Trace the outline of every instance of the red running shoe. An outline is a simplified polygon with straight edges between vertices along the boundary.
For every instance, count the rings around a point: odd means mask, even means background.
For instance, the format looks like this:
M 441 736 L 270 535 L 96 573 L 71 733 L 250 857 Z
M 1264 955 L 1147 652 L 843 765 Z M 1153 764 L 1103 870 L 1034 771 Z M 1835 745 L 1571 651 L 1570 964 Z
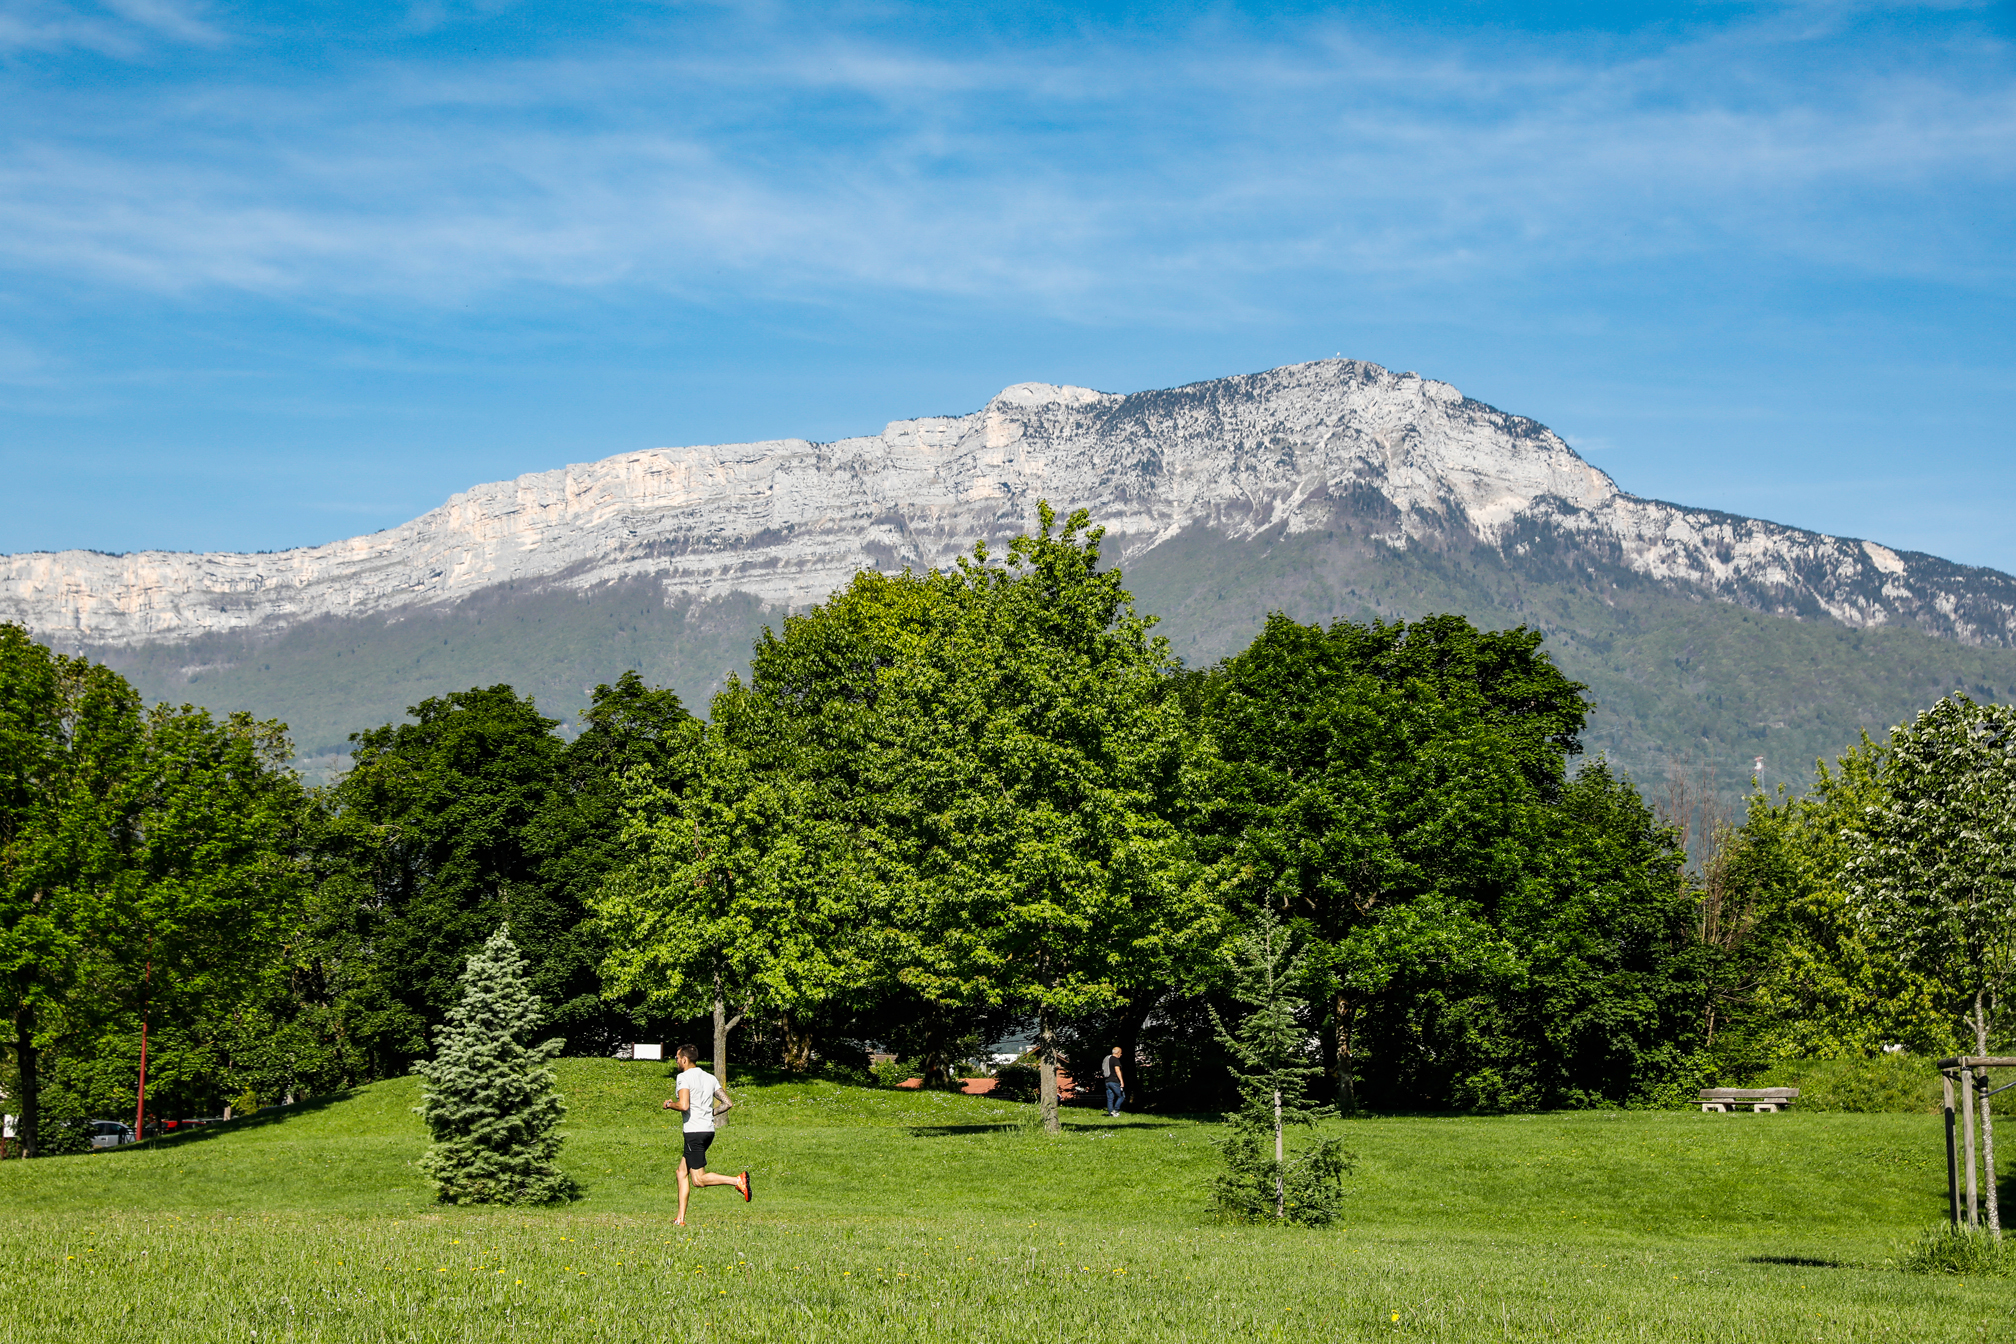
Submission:
M 744 1197 L 745 1203 L 751 1201 L 752 1195 L 749 1173 L 745 1170 L 741 1174 L 741 1192 Z

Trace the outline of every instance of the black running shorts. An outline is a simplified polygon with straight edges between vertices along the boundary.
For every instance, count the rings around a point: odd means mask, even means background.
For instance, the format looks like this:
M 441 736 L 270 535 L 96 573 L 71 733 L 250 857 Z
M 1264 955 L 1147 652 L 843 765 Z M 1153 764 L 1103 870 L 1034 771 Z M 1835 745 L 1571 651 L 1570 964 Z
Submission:
M 715 1131 L 685 1131 L 683 1135 L 684 1139 L 684 1160 L 689 1169 L 697 1170 L 705 1168 L 707 1151 L 715 1136 Z

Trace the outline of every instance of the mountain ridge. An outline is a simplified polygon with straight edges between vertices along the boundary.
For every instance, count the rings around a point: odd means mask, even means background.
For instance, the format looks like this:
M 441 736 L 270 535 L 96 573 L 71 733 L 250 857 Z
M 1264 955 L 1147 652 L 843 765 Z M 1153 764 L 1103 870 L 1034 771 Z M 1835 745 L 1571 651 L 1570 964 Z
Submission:
M 866 569 L 932 565 L 1029 529 L 1038 499 L 1090 510 L 1139 605 L 1193 666 L 1238 651 L 1273 609 L 1308 623 L 1462 613 L 1485 628 L 1531 625 L 1564 671 L 1592 688 L 1587 746 L 1636 779 L 1654 783 L 1675 766 L 1718 772 L 1724 797 L 1737 801 L 1757 755 L 1770 758 L 1767 782 L 1888 728 L 1955 688 L 1985 699 L 2016 699 L 2015 579 L 1929 555 L 1629 494 L 1545 427 L 1417 375 L 1339 359 L 1130 395 L 1017 383 L 971 414 L 892 422 L 876 436 L 647 450 L 475 487 L 401 527 L 320 547 L 257 555 L 44 553 L 0 559 L 0 619 L 20 620 L 47 643 L 115 665 L 149 697 L 288 721 L 312 778 L 340 767 L 349 734 L 449 690 L 508 682 L 565 722 L 598 685 L 633 667 L 698 708 L 746 661 L 753 638 Z
M 460 599 L 500 582 L 548 582 L 578 588 L 649 575 L 673 602 L 747 594 L 771 609 L 802 610 L 865 568 L 942 565 L 975 542 L 1024 531 L 1040 497 L 1062 510 L 1089 506 L 1123 566 L 1200 523 L 1236 543 L 1282 525 L 1292 534 L 1382 514 L 1392 522 L 1376 539 L 1397 549 L 1463 538 L 1494 546 L 1516 563 L 1540 548 L 1571 548 L 1655 581 L 1767 612 L 1858 626 L 1906 626 L 1971 645 L 2016 646 L 2016 578 L 1917 552 L 1629 494 L 1541 423 L 1466 397 L 1447 383 L 1340 358 L 1127 395 L 1039 383 L 1013 384 L 972 414 L 893 421 L 878 435 L 649 449 L 475 486 L 407 524 L 319 546 L 264 553 L 40 552 L 0 557 L 0 614 L 53 641 L 115 648 L 232 632 L 270 633 L 319 616 L 378 616 Z

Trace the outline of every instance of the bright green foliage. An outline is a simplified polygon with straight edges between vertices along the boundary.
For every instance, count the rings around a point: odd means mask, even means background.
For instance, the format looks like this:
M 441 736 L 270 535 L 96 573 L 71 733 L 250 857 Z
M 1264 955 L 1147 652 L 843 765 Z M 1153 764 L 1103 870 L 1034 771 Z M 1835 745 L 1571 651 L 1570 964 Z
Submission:
M 255 723 L 244 713 L 217 724 L 204 709 L 156 707 L 145 717 L 143 745 L 121 783 L 125 828 L 116 871 L 101 907 L 107 928 L 97 947 L 102 966 L 92 988 L 102 1002 L 153 1021 L 186 1022 L 209 1005 L 240 1002 L 270 963 L 301 904 L 305 886 L 302 846 L 303 792 L 285 764 L 291 753 L 281 724 Z
M 1307 974 L 1303 957 L 1294 951 L 1291 935 L 1265 910 L 1252 930 L 1232 941 L 1230 997 L 1247 1009 L 1235 1032 L 1228 1032 L 1213 1011 L 1216 1033 L 1233 1060 L 1233 1074 L 1241 1099 L 1239 1108 L 1226 1117 L 1231 1133 L 1219 1143 L 1226 1169 L 1211 1182 L 1212 1205 L 1221 1215 L 1240 1220 L 1271 1220 L 1310 1225 L 1330 1224 L 1338 1216 L 1342 1181 L 1354 1162 L 1335 1135 L 1316 1136 L 1296 1148 L 1286 1144 L 1287 1127 L 1313 1127 L 1318 1119 L 1335 1114 L 1333 1107 L 1309 1102 L 1307 1091 L 1323 1070 L 1309 1058 L 1310 1033 L 1300 1019 L 1307 1006 L 1292 990 Z
M 696 780 L 676 799 L 668 790 L 640 797 L 635 836 L 644 856 L 606 889 L 600 906 L 617 944 L 610 979 L 694 1008 L 721 992 L 796 1021 L 819 1003 L 868 990 L 906 1004 L 926 1055 L 965 1033 L 986 1010 L 1011 1007 L 1037 1015 L 1054 1126 L 1055 1028 L 1061 1017 L 1119 1002 L 1131 986 L 1179 979 L 1215 929 L 1215 906 L 1188 879 L 1179 827 L 1195 745 L 1166 686 L 1175 666 L 1112 572 L 1098 569 L 1099 535 L 1077 514 L 1057 533 L 1046 505 L 1039 534 L 1017 539 L 998 563 L 981 547 L 949 572 L 861 576 L 830 601 L 758 644 L 751 680 L 718 696 Z
M 33 1154 L 39 1110 L 37 1035 L 43 1020 L 61 1005 L 81 972 L 81 958 L 93 920 L 91 895 L 74 881 L 61 839 L 77 763 L 70 750 L 76 718 L 66 712 L 64 667 L 19 626 L 0 624 L 0 986 L 15 1048 L 21 1139 Z
M 711 723 L 690 733 L 676 768 L 628 774 L 625 840 L 632 860 L 605 882 L 595 902 L 611 949 L 602 969 L 609 994 L 638 994 L 649 1009 L 689 1017 L 706 1013 L 718 1001 L 738 1012 L 777 1017 L 786 1027 L 786 1062 L 801 1070 L 810 1064 L 809 1018 L 866 985 L 875 975 L 866 958 L 866 927 L 874 891 L 862 871 L 859 734 L 848 696 L 852 644 L 845 626 L 865 606 L 862 593 L 900 590 L 907 582 L 862 574 L 850 591 L 807 617 L 789 617 L 782 641 L 766 635 L 757 650 L 755 685 L 734 680 L 714 701 Z
M 1885 1044 L 1902 1044 L 1915 1054 L 1938 1056 L 1957 1042 L 1951 990 L 1934 975 L 1913 967 L 1896 948 L 1857 918 L 1850 894 L 1851 870 L 1870 816 L 1888 804 L 1887 752 L 1866 738 L 1831 767 L 1822 762 L 1813 787 L 1803 795 L 1753 798 L 1744 824 L 1724 837 L 1720 851 L 1707 866 L 1704 900 L 1704 951 L 1715 963 L 1711 976 L 1721 992 L 1710 1005 L 1709 1046 L 1724 1077 L 1744 1078 L 1775 1062 L 1807 1058 L 1861 1058 L 1876 1055 Z
M 689 758 L 693 776 L 677 793 L 649 776 L 637 776 L 629 838 L 638 858 L 607 881 L 596 903 L 612 946 L 603 973 L 611 994 L 641 994 L 649 1007 L 681 1016 L 703 1015 L 718 998 L 739 1008 L 799 1018 L 864 981 L 857 928 L 861 903 L 847 830 L 817 808 L 817 784 L 772 751 L 763 761 L 736 741 L 747 693 L 733 687 L 716 701 L 716 719 Z
M 1046 1121 L 1055 1128 L 1056 1031 L 1060 1018 L 1118 1004 L 1136 984 L 1178 985 L 1195 971 L 1218 926 L 1219 909 L 1190 863 L 1182 828 L 1194 787 L 1197 745 L 1167 684 L 1176 666 L 1147 618 L 1136 613 L 1116 571 L 1099 569 L 1100 536 L 1081 510 L 1054 532 L 1055 515 L 1043 504 L 1039 533 L 1015 539 L 999 564 L 980 546 L 951 571 L 932 576 L 924 615 L 891 631 L 890 665 L 875 674 L 877 739 L 869 762 L 881 797 L 880 863 L 901 876 L 904 979 L 934 1001 L 1017 1005 L 1035 1015 Z
M 1943 1107 L 1942 1089 L 1933 1056 L 1898 1052 L 1868 1055 L 1844 1054 L 1828 1058 L 1782 1060 L 1745 1083 L 1750 1086 L 1799 1088 L 1797 1107 L 1800 1112 L 1903 1113 L 1937 1114 Z
M 1979 1051 L 1989 1050 L 1991 1005 L 2006 989 L 2016 965 L 2016 706 L 1980 705 L 1958 693 L 1944 699 L 1892 734 L 1884 774 L 1887 798 L 1869 810 L 1863 828 L 1850 834 L 1855 856 L 1847 866 L 1855 908 L 1875 938 L 1896 951 L 1901 963 L 1948 988 L 1954 1005 L 1968 1004 Z
M 528 983 L 524 960 L 502 927 L 469 960 L 460 981 L 461 997 L 438 1036 L 435 1058 L 414 1067 L 424 1082 L 421 1106 L 416 1108 L 434 1140 L 418 1163 L 445 1203 L 534 1204 L 561 1201 L 575 1194 L 575 1182 L 557 1167 L 562 1140 L 554 1131 L 565 1112 L 551 1064 L 564 1044 L 557 1038 L 534 1044 L 544 1010 Z

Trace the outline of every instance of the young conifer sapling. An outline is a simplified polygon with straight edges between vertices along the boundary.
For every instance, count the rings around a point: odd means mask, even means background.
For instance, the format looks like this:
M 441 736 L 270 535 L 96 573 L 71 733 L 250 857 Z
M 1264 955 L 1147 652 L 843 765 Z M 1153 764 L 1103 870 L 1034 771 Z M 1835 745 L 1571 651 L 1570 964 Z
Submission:
M 1248 1010 L 1235 1031 L 1228 1031 L 1213 1009 L 1217 1037 L 1231 1055 L 1241 1106 L 1225 1118 L 1233 1132 L 1219 1144 L 1226 1168 L 1212 1183 L 1213 1206 L 1220 1215 L 1246 1221 L 1269 1221 L 1317 1225 L 1333 1222 L 1341 1200 L 1343 1179 L 1355 1161 L 1338 1137 L 1318 1137 L 1291 1150 L 1285 1139 L 1288 1126 L 1314 1127 L 1316 1120 L 1336 1114 L 1333 1107 L 1309 1101 L 1306 1089 L 1323 1070 L 1309 1058 L 1310 1034 L 1299 1020 L 1307 1004 L 1292 991 L 1304 975 L 1303 959 L 1271 911 L 1262 911 L 1251 932 L 1233 942 L 1231 996 Z

